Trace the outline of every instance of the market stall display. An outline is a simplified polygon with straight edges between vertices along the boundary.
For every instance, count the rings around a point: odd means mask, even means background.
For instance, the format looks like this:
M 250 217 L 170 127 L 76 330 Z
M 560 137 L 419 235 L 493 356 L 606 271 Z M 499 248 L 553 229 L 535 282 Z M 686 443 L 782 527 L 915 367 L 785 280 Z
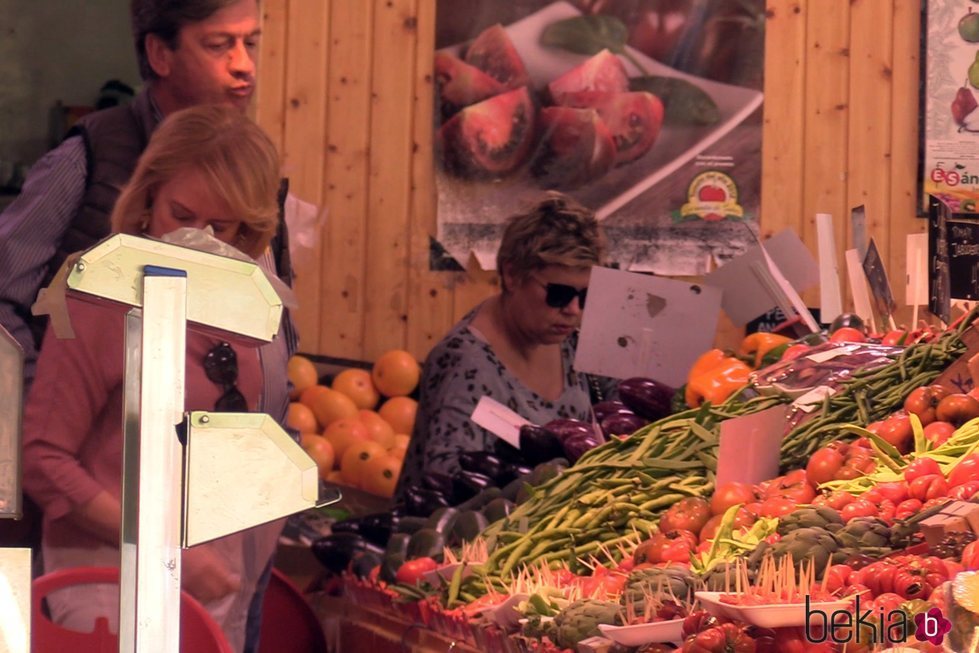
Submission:
M 362 536 L 369 534 L 377 550 L 365 565 L 363 552 L 333 561 L 348 591 L 387 613 L 396 613 L 490 651 L 663 651 L 786 651 L 876 650 L 886 643 L 937 651 L 936 644 L 914 638 L 916 624 L 935 607 L 958 620 L 950 626 L 958 646 L 970 645 L 976 615 L 969 570 L 979 565 L 979 413 L 973 396 L 935 383 L 941 373 L 968 351 L 963 335 L 973 331 L 974 312 L 946 331 L 891 338 L 891 342 L 799 342 L 756 336 L 745 341 L 740 360 L 720 351 L 706 352 L 689 376 L 705 392 L 681 388 L 676 394 L 695 404 L 582 452 L 579 458 L 539 463 L 519 480 L 469 493 L 462 504 L 399 506 L 383 520 L 378 514 L 358 525 Z M 715 488 L 720 424 L 782 404 L 790 406 L 780 456 L 783 475 L 760 483 L 728 483 Z M 608 404 L 595 409 L 621 416 L 623 405 Z M 856 619 L 869 605 L 875 616 L 868 625 Z M 479 462 L 498 461 L 489 451 Z M 814 615 L 828 615 L 821 626 Z

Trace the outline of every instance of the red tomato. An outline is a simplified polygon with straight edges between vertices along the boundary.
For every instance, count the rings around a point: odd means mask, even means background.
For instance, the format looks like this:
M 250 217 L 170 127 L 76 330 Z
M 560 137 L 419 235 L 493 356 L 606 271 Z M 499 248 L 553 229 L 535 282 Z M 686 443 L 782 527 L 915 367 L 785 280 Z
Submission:
M 756 513 L 752 513 L 743 505 L 736 513 L 733 525 L 734 529 L 746 529 L 751 527 L 756 520 Z M 713 515 L 699 532 L 699 537 L 701 541 L 713 539 L 723 518 L 723 515 Z
M 945 479 L 941 474 L 930 474 L 916 477 L 909 485 L 909 493 L 911 497 L 924 501 L 946 497 L 948 492 L 948 484 Z
M 965 484 L 966 482 L 979 480 L 979 453 L 973 453 L 964 457 L 954 466 L 949 474 L 948 481 L 951 486 L 955 486 Z
M 436 569 L 438 565 L 436 561 L 430 557 L 422 557 L 407 561 L 400 566 L 396 573 L 396 578 L 397 582 L 410 585 L 418 584 L 423 578 L 424 573 Z
M 793 360 L 802 356 L 806 355 L 811 348 L 808 344 L 798 343 L 788 346 L 783 352 L 780 361 L 786 361 Z
M 886 441 L 897 449 L 902 453 L 908 453 L 912 448 L 914 439 L 912 426 L 909 417 L 905 411 L 899 411 L 885 419 L 877 431 L 877 435 Z
M 762 502 L 759 515 L 763 517 L 777 518 L 786 515 L 795 511 L 798 505 L 795 500 L 787 497 L 771 497 Z
M 838 343 L 839 342 L 863 342 L 867 339 L 862 331 L 853 327 L 842 327 L 833 332 L 829 339 L 830 342 Z
M 961 426 L 966 422 L 979 416 L 979 400 L 966 394 L 960 393 L 955 393 L 947 396 L 941 400 L 936 410 L 937 419 L 949 422 L 957 426 Z
M 875 489 L 883 498 L 892 501 L 897 505 L 908 498 L 908 487 L 906 483 L 902 482 L 884 482 L 877 485 Z
M 841 516 L 846 523 L 854 518 L 859 517 L 875 516 L 877 512 L 877 506 L 870 501 L 860 498 L 844 506 L 841 511 Z
M 897 504 L 895 512 L 895 519 L 906 519 L 918 513 L 922 508 L 923 502 L 918 499 L 907 499 Z
M 656 563 L 669 562 L 689 562 L 690 556 L 698 544 L 697 537 L 694 533 L 687 531 L 670 531 L 657 533 L 645 541 L 641 542 L 634 553 L 633 558 L 637 565 L 646 562 Z
M 979 570 L 979 541 L 975 541 L 967 545 L 962 552 L 962 566 L 969 570 Z
M 751 485 L 746 483 L 732 482 L 723 485 L 716 489 L 711 498 L 710 505 L 712 514 L 716 515 L 723 514 L 727 509 L 733 505 L 750 503 L 755 501 L 755 495 Z
M 783 497 L 792 499 L 797 504 L 809 504 L 815 497 L 816 493 L 814 488 L 807 478 L 806 470 L 798 469 L 790 472 L 785 475 L 772 480 L 762 491 L 762 498 Z
M 952 487 L 947 494 L 949 498 L 962 501 L 969 501 L 978 496 L 979 494 L 979 481 L 968 481 L 966 483 Z
M 936 411 L 940 401 L 950 394 L 944 386 L 936 385 L 927 385 L 915 389 L 909 394 L 904 403 L 904 409 L 909 413 L 916 414 L 921 421 L 922 425 L 928 425 L 936 420 Z
M 920 458 L 913 461 L 904 471 L 904 479 L 909 483 L 919 477 L 929 475 L 942 475 L 941 469 L 936 461 L 930 458 Z
M 711 517 L 711 509 L 706 499 L 699 497 L 687 497 L 672 505 L 660 518 L 659 526 L 661 531 L 685 530 L 695 533 L 700 532 Z
M 775 628 L 774 647 L 780 653 L 831 653 L 835 650 L 829 638 L 825 636 L 823 643 L 816 643 L 810 642 L 806 632 L 806 628 L 801 627 Z M 821 633 L 817 636 L 821 637 Z
M 956 430 L 954 425 L 948 422 L 940 421 L 934 421 L 924 427 L 923 432 L 926 439 L 931 442 L 933 447 L 937 447 L 949 440 Z
M 836 474 L 842 466 L 845 460 L 844 455 L 839 451 L 833 448 L 826 447 L 818 450 L 811 456 L 807 464 L 806 469 L 807 478 L 816 486 L 829 481 L 834 480 Z
M 830 592 L 835 592 L 847 586 L 850 577 L 854 570 L 849 566 L 845 564 L 838 564 L 830 567 L 826 574 L 826 590 Z
M 896 330 L 892 330 L 885 334 L 881 340 L 881 344 L 887 346 L 901 346 L 905 345 L 908 337 L 908 331 L 904 329 L 898 329 Z
M 839 511 L 846 505 L 854 501 L 857 497 L 847 492 L 836 490 L 828 494 L 817 497 L 813 500 L 813 504 L 827 506 Z

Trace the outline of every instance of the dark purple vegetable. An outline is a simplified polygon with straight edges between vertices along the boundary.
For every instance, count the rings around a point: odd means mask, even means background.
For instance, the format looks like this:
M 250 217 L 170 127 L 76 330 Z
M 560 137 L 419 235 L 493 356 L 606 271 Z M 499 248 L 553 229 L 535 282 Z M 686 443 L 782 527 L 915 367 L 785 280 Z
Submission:
M 493 479 L 479 473 L 462 470 L 452 476 L 453 486 L 452 505 L 458 505 L 472 498 L 487 488 L 495 486 Z
M 450 496 L 452 492 L 452 483 L 451 476 L 438 472 L 426 472 L 422 479 L 422 486 L 430 490 L 434 490 L 440 492 L 446 496 Z
M 365 516 L 360 519 L 360 534 L 370 543 L 380 546 L 385 546 L 392 533 L 397 530 L 399 519 L 391 512 L 383 512 L 370 514 Z
M 512 465 L 507 468 L 506 472 L 510 477 L 507 482 L 514 479 L 528 476 L 533 472 L 533 468 L 526 465 Z M 563 453 L 563 447 L 562 449 L 562 455 Z
M 334 573 L 338 574 L 343 572 L 358 553 L 368 551 L 380 555 L 384 552 L 379 548 L 370 544 L 359 535 L 352 533 L 334 533 L 320 538 L 314 541 L 311 546 L 312 553 L 323 566 Z
M 543 426 L 553 432 L 562 444 L 566 438 L 576 434 L 594 434 L 596 430 L 595 426 L 589 423 L 574 419 L 554 419 Z
M 484 451 L 464 451 L 459 454 L 458 461 L 461 468 L 466 471 L 475 472 L 489 477 L 500 484 L 499 478 L 504 474 L 507 465 L 498 457 L 491 453 Z
M 333 533 L 344 533 L 361 534 L 362 528 L 362 519 L 355 517 L 354 517 L 334 522 L 330 527 L 330 531 Z
M 576 433 L 568 436 L 562 442 L 566 456 L 573 465 L 585 452 L 602 444 L 602 440 L 594 432 L 588 433 Z
M 501 438 L 495 438 L 493 449 L 495 454 L 503 461 L 515 463 L 523 463 L 525 460 L 521 449 L 517 449 Z
M 563 450 L 560 441 L 555 433 L 543 427 L 536 425 L 523 425 L 520 430 L 519 439 L 520 451 L 528 464 L 535 465 L 549 461 L 557 457 L 563 456 Z M 524 461 L 518 461 L 518 465 Z
M 600 423 L 607 417 L 614 414 L 629 413 L 634 413 L 624 403 L 619 400 L 604 400 L 592 406 L 596 421 Z
M 420 487 L 411 487 L 404 493 L 405 509 L 409 515 L 423 517 L 427 517 L 440 507 L 446 507 L 450 505 L 448 500 L 444 494 L 438 491 Z
M 620 398 L 625 405 L 638 415 L 650 421 L 655 421 L 670 414 L 671 404 L 675 389 L 648 378 L 634 377 L 620 382 L 618 388 Z
M 614 414 L 607 417 L 601 421 L 601 427 L 607 438 L 616 435 L 630 435 L 649 422 L 645 419 L 632 413 L 626 414 Z
M 382 563 L 382 556 L 376 552 L 372 551 L 360 551 L 355 553 L 350 566 L 350 570 L 356 577 L 364 579 L 369 577 L 374 568 Z

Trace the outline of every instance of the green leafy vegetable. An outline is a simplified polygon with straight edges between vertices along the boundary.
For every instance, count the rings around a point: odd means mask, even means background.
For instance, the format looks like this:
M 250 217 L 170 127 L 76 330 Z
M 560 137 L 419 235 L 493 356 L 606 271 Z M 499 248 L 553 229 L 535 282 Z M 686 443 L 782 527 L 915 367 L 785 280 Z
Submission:
M 624 23 L 616 17 L 607 15 L 586 15 L 557 21 L 547 26 L 540 37 L 540 42 L 543 46 L 559 48 L 578 54 L 587 55 L 594 55 L 606 49 L 627 59 L 644 75 L 648 72 L 642 65 L 625 47 L 628 39 L 628 29 Z
M 665 107 L 665 121 L 678 124 L 709 125 L 717 123 L 720 119 L 720 111 L 710 95 L 697 86 L 681 78 L 646 75 L 630 78 L 630 90 L 650 92 L 660 98 Z

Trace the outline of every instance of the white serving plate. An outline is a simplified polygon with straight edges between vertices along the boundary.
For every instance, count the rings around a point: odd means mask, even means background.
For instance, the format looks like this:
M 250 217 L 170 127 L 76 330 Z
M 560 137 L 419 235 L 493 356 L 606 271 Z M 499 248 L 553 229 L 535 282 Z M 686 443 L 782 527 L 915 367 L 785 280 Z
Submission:
M 594 209 L 601 220 L 630 202 L 678 169 L 734 129 L 762 104 L 763 96 L 759 90 L 726 84 L 691 75 L 668 66 L 627 45 L 628 51 L 651 75 L 686 79 L 710 96 L 717 106 L 720 117 L 713 125 L 688 125 L 664 124 L 652 149 L 637 160 L 615 168 L 600 178 L 568 192 L 584 204 Z M 528 173 L 517 173 L 501 180 L 481 181 L 452 176 L 439 169 L 438 174 L 439 211 L 439 240 L 456 259 L 466 263 L 470 249 L 445 237 L 443 224 L 497 224 L 538 196 L 542 189 Z M 540 45 L 540 37 L 546 27 L 557 21 L 581 15 L 576 7 L 561 0 L 504 27 L 525 65 L 534 88 L 541 89 L 564 73 L 586 60 L 589 56 Z M 643 73 L 626 59 L 622 59 L 629 77 L 639 76 Z M 462 52 L 465 44 L 460 43 L 440 50 L 457 55 Z
M 737 620 L 763 628 L 775 628 L 801 626 L 806 625 L 805 603 L 743 606 L 725 603 L 720 600 L 721 595 L 728 593 L 718 592 L 699 591 L 694 594 L 705 610 L 714 616 Z M 810 610 L 820 610 L 828 614 L 838 610 L 846 610 L 850 605 L 849 599 L 829 602 L 815 602 L 810 604 Z
M 601 624 L 598 627 L 603 636 L 625 646 L 638 646 L 649 643 L 656 643 L 679 642 L 682 638 L 682 631 L 683 619 L 675 619 L 666 621 L 620 626 Z

